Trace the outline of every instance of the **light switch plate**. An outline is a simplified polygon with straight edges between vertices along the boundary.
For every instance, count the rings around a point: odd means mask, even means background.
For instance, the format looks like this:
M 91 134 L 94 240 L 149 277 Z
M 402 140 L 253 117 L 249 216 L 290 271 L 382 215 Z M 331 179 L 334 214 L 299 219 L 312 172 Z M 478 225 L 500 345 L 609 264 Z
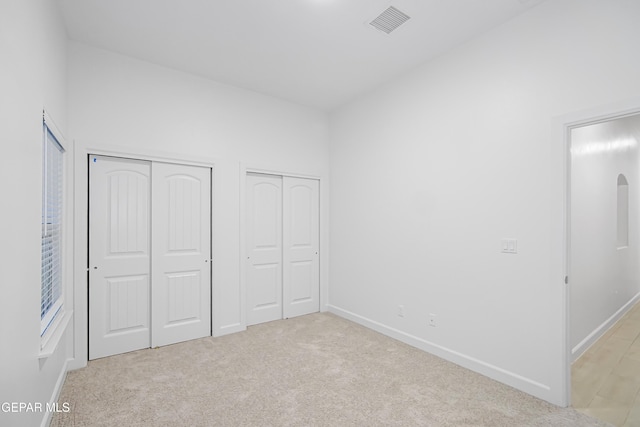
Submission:
M 518 253 L 517 244 L 517 239 L 505 238 L 501 240 L 501 252 L 503 253 L 512 254 L 516 254 Z

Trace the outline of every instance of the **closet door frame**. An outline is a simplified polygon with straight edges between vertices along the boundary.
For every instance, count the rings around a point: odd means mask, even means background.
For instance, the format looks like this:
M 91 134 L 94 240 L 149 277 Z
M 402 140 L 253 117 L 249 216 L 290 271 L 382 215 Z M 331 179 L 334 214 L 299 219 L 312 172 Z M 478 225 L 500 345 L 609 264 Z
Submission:
M 319 218 L 318 225 L 318 244 L 319 252 L 318 261 L 319 283 L 319 312 L 324 312 L 329 309 L 327 297 L 327 279 L 326 262 L 328 251 L 326 246 L 325 203 L 326 198 L 324 184 L 324 179 L 322 173 L 309 173 L 291 172 L 284 169 L 272 168 L 261 166 L 241 164 L 240 171 L 240 259 L 241 263 L 240 274 L 241 314 L 241 322 L 246 328 L 247 322 L 247 283 L 246 262 L 247 250 L 246 183 L 247 174 L 259 174 L 272 175 L 284 177 L 310 179 L 318 181 L 318 214 Z

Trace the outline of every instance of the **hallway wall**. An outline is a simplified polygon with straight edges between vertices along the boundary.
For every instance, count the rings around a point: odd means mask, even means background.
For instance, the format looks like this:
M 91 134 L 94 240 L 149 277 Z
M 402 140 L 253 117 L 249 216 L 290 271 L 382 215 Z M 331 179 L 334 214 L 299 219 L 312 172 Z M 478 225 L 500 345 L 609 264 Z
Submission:
M 635 297 L 640 293 L 640 254 L 638 248 L 640 242 L 639 213 L 640 179 L 639 171 L 640 161 L 640 114 L 607 122 L 572 129 L 571 138 L 571 344 L 574 360 L 611 325 L 606 322 Z M 627 247 L 617 247 L 617 183 L 619 174 L 623 174 L 628 182 L 629 200 L 629 241 Z

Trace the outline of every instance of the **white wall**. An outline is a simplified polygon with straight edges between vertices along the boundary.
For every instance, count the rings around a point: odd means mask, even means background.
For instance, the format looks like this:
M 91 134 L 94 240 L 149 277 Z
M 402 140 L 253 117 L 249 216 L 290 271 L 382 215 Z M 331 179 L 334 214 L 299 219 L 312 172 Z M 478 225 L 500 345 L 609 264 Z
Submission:
M 2 265 L 0 269 L 0 287 L 2 294 L 0 301 L 0 402 L 20 402 L 45 405 L 56 398 L 56 385 L 62 380 L 70 350 L 72 331 L 63 336 L 54 354 L 48 358 L 39 360 L 40 342 L 40 304 L 41 238 L 40 234 L 42 194 L 42 112 L 44 107 L 62 131 L 66 130 L 66 34 L 54 2 L 43 0 L 32 1 L 8 0 L 0 2 L 0 128 L 2 132 L 2 155 L 0 161 L 3 206 L 1 228 L 2 244 L 0 250 Z M 36 426 L 48 420 L 47 412 L 11 413 L 0 411 L 0 426 Z
M 584 351 L 610 324 L 608 320 L 632 301 L 640 291 L 639 225 L 638 198 L 640 191 L 639 160 L 640 114 L 607 122 L 576 128 L 571 133 L 571 284 L 571 346 L 575 357 Z M 623 174 L 629 184 L 629 246 L 619 249 L 617 243 L 617 182 L 619 174 Z
M 640 57 L 638 53 L 640 2 L 627 0 L 557 0 L 545 2 L 520 17 L 431 62 L 340 109 L 331 115 L 331 200 L 330 307 L 333 311 L 557 404 L 566 404 L 563 289 L 564 146 L 552 125 L 556 117 L 640 96 Z M 500 254 L 501 238 L 518 238 L 518 255 Z M 427 326 L 428 313 L 437 314 L 437 327 Z M 405 318 L 396 315 L 399 304 L 405 307 Z
M 86 155 L 90 152 L 205 162 L 214 165 L 213 298 L 214 336 L 243 330 L 246 326 L 244 308 L 244 292 L 241 281 L 241 200 L 245 167 L 252 167 L 277 172 L 319 176 L 324 184 L 328 183 L 328 121 L 325 113 L 245 90 L 228 86 L 81 44 L 71 43 L 69 49 L 70 134 L 76 144 L 76 266 L 76 360 L 72 367 L 79 367 L 86 363 L 86 258 L 87 202 Z M 322 231 L 327 229 L 326 184 L 321 197 L 323 213 Z M 322 263 L 322 287 L 326 288 L 327 263 Z M 324 237 L 322 251 L 328 250 Z

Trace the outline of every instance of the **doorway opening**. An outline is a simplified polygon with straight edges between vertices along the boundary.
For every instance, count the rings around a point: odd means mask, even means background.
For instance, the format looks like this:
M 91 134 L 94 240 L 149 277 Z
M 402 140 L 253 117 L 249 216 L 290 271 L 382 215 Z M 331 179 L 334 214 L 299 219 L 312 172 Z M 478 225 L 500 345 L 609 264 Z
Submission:
M 567 272 L 570 279 L 568 293 L 568 326 L 569 374 L 571 378 L 571 405 L 576 409 L 617 425 L 623 425 L 635 404 L 640 410 L 640 403 L 635 403 L 640 391 L 640 369 L 635 370 L 628 367 L 636 363 L 640 368 L 640 357 L 636 362 L 631 352 L 635 344 L 640 352 L 640 310 L 632 310 L 640 295 L 640 115 L 637 111 L 603 119 L 587 121 L 568 127 L 567 220 Z M 630 388 L 620 395 L 619 390 L 636 381 L 639 386 Z M 631 326 L 622 327 L 630 318 L 638 326 L 635 332 Z

